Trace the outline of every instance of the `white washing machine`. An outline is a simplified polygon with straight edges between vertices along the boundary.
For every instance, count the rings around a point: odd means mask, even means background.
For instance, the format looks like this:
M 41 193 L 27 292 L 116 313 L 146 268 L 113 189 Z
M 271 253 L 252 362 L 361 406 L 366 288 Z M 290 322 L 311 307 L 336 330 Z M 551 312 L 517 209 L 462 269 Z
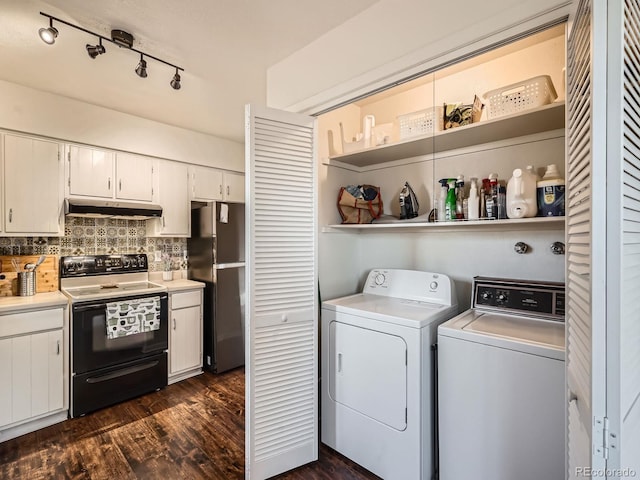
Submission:
M 431 479 L 433 470 L 434 383 L 431 345 L 435 343 L 437 325 L 458 313 L 454 284 L 446 275 L 419 271 L 392 269 L 374 269 L 369 274 L 362 293 L 324 302 L 322 308 L 321 434 L 322 442 L 369 470 L 387 480 Z
M 473 287 L 472 308 L 440 326 L 438 330 L 439 470 L 440 480 L 488 479 L 495 480 L 565 479 L 565 364 L 564 283 L 534 282 L 475 277 Z

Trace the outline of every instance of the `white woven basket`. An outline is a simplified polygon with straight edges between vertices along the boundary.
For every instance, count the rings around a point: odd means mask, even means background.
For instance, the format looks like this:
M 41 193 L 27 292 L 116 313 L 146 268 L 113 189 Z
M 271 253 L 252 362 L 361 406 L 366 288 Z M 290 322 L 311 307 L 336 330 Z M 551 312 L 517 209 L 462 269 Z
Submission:
M 400 139 L 408 138 L 421 135 L 433 134 L 436 131 L 442 130 L 443 121 L 442 116 L 437 113 L 441 112 L 441 108 L 435 107 L 425 109 L 397 116 L 399 122 L 400 130 Z
M 546 75 L 542 75 L 490 91 L 484 94 L 484 98 L 488 105 L 488 119 L 496 118 L 520 112 L 552 103 L 558 97 L 554 87 L 550 76 Z

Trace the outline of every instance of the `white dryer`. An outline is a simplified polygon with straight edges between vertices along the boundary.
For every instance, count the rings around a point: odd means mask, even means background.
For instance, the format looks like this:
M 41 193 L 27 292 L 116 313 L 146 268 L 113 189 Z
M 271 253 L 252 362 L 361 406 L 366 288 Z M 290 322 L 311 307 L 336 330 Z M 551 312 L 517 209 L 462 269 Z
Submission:
M 439 471 L 441 480 L 484 479 L 513 480 L 563 479 L 565 475 L 564 445 L 565 441 L 565 330 L 564 317 L 565 301 L 564 284 L 476 277 L 473 286 L 472 308 L 438 327 Z
M 392 269 L 374 269 L 369 274 L 362 293 L 324 302 L 322 306 L 321 436 L 322 442 L 384 479 L 413 480 L 430 479 L 433 473 L 434 423 L 433 362 L 431 348 L 436 340 L 437 325 L 458 313 L 454 284 L 446 275 L 419 271 Z

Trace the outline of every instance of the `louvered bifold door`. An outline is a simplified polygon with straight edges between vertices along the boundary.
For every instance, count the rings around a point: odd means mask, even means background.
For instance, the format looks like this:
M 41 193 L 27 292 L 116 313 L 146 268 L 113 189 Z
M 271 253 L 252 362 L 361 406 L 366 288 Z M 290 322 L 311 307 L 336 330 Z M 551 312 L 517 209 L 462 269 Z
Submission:
M 609 23 L 608 80 L 608 135 L 607 176 L 608 180 L 607 245 L 608 262 L 607 283 L 608 354 L 607 359 L 607 401 L 608 437 L 605 445 L 608 469 L 624 472 L 635 472 L 633 476 L 640 476 L 640 0 L 610 0 L 608 14 Z
M 317 263 L 315 118 L 249 105 L 246 110 L 246 160 L 247 190 L 249 196 L 247 222 L 247 303 L 246 422 L 246 478 L 264 479 L 317 459 L 318 444 L 317 345 L 318 324 Z
M 604 415 L 604 360 L 606 340 L 605 329 L 605 286 L 603 281 L 605 271 L 605 242 L 606 218 L 605 211 L 606 163 L 606 5 L 601 1 L 581 0 L 571 24 L 568 40 L 567 63 L 567 101 L 568 107 L 567 130 L 566 250 L 566 326 L 566 365 L 568 392 L 567 433 L 567 462 L 568 478 L 585 478 L 585 469 L 602 467 L 604 463 L 591 453 L 598 427 L 593 425 L 594 418 Z

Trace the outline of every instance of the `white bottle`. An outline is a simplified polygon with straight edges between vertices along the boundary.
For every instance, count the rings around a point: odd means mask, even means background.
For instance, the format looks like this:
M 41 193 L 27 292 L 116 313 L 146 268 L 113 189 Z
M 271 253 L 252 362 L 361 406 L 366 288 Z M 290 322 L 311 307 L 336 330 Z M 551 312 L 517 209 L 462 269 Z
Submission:
M 439 198 L 437 200 L 437 221 L 446 221 L 446 199 L 448 191 L 447 185 L 441 185 L 440 194 Z
M 537 176 L 533 171 L 533 168 L 529 166 L 526 170 L 520 169 L 515 169 L 512 176 L 507 185 L 506 200 L 507 217 L 513 219 L 535 217 L 538 211 L 536 196 Z
M 556 165 L 552 164 L 547 166 L 543 179 L 537 182 L 537 204 L 540 210 L 540 215 L 544 217 L 551 216 L 565 216 L 565 180 L 561 177 Z
M 366 115 L 363 120 L 364 147 L 367 148 L 372 146 L 371 140 L 373 131 L 373 127 L 375 127 L 375 117 L 372 115 Z M 375 142 L 372 143 L 375 145 Z
M 468 220 L 479 220 L 479 199 L 477 187 L 477 180 L 475 177 L 471 179 L 469 196 L 467 201 L 468 203 Z

